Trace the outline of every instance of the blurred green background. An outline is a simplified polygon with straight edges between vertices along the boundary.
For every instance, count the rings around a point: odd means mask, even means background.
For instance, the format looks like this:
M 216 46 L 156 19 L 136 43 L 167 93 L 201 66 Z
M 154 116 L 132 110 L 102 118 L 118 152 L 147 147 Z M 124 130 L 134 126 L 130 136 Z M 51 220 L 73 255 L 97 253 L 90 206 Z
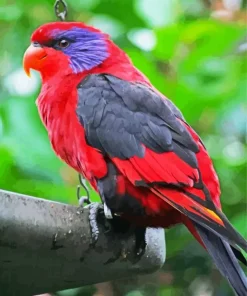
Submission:
M 236 0 L 220 0 L 211 5 L 210 1 L 190 0 L 66 0 L 69 7 L 69 20 L 83 21 L 92 24 L 110 34 L 117 44 L 129 54 L 135 65 L 147 75 L 153 84 L 179 107 L 187 120 L 201 136 L 212 157 L 221 182 L 223 209 L 236 228 L 247 238 L 246 211 L 246 119 L 247 73 L 245 49 L 247 45 L 240 45 L 246 32 L 246 1 Z M 43 23 L 55 20 L 52 0 L 0 0 L 0 141 L 0 188 L 67 203 L 77 204 L 76 194 L 77 174 L 56 158 L 50 146 L 46 132 L 40 121 L 35 104 L 35 100 L 39 92 L 40 82 L 38 74 L 34 72 L 31 80 L 26 77 L 22 69 L 22 56 L 29 43 L 29 39 L 33 30 Z M 155 274 L 101 284 L 80 289 L 60 292 L 57 294 L 67 296 L 91 295 L 104 296 L 118 295 L 139 296 L 145 295 L 172 296 L 188 295 L 197 296 L 227 296 L 234 295 L 213 265 L 208 255 L 191 236 L 185 227 L 181 226 L 166 231 L 167 245 L 167 260 L 163 269 Z M 98 200 L 97 194 L 92 193 L 94 200 Z

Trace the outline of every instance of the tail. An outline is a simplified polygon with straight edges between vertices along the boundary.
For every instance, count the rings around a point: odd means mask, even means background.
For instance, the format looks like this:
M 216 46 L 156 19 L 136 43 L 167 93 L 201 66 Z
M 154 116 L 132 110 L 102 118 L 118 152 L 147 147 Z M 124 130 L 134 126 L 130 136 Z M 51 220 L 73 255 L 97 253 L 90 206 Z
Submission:
M 230 244 L 223 240 L 214 233 L 197 223 L 191 220 L 200 238 L 208 252 L 213 259 L 217 267 L 220 271 L 222 275 L 226 278 L 233 289 L 238 296 L 247 296 L 247 278 L 244 273 L 240 266 L 236 257 L 237 255 L 241 254 L 237 249 L 233 249 Z
M 222 211 L 217 208 L 212 201 L 209 192 L 204 184 L 201 190 L 195 189 L 197 188 L 192 188 L 191 192 L 179 189 L 163 188 L 151 187 L 150 190 L 157 196 L 176 209 L 187 217 L 191 220 L 212 232 L 219 236 L 233 246 L 237 248 L 239 245 L 247 254 L 247 241 L 236 231 Z M 201 191 L 206 197 L 206 201 L 200 198 Z

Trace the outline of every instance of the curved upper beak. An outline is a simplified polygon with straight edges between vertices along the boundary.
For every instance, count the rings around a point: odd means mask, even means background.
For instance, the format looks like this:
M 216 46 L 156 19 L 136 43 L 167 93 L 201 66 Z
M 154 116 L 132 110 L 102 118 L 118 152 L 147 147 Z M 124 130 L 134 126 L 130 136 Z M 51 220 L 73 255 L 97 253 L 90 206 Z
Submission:
M 29 77 L 30 77 L 30 69 L 39 70 L 41 69 L 47 54 L 44 48 L 40 46 L 35 46 L 31 44 L 27 49 L 24 55 L 23 60 L 23 66 L 24 70 Z

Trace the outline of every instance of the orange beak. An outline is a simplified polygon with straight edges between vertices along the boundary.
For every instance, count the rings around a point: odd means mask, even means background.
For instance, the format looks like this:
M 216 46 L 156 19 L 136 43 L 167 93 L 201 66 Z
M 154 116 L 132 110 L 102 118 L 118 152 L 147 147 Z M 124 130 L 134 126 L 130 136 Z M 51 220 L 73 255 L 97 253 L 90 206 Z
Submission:
M 30 45 L 26 51 L 23 58 L 23 66 L 24 70 L 29 77 L 31 76 L 30 73 L 30 69 L 33 69 L 39 71 L 42 67 L 47 56 L 45 49 L 39 46 Z

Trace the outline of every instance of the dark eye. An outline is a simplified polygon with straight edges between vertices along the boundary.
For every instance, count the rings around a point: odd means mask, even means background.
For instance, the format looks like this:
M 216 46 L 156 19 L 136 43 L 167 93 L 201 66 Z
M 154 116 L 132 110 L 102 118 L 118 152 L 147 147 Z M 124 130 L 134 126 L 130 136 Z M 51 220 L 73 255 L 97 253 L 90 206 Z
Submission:
M 67 48 L 70 44 L 68 40 L 63 39 L 59 41 L 58 42 L 58 46 L 61 48 Z

